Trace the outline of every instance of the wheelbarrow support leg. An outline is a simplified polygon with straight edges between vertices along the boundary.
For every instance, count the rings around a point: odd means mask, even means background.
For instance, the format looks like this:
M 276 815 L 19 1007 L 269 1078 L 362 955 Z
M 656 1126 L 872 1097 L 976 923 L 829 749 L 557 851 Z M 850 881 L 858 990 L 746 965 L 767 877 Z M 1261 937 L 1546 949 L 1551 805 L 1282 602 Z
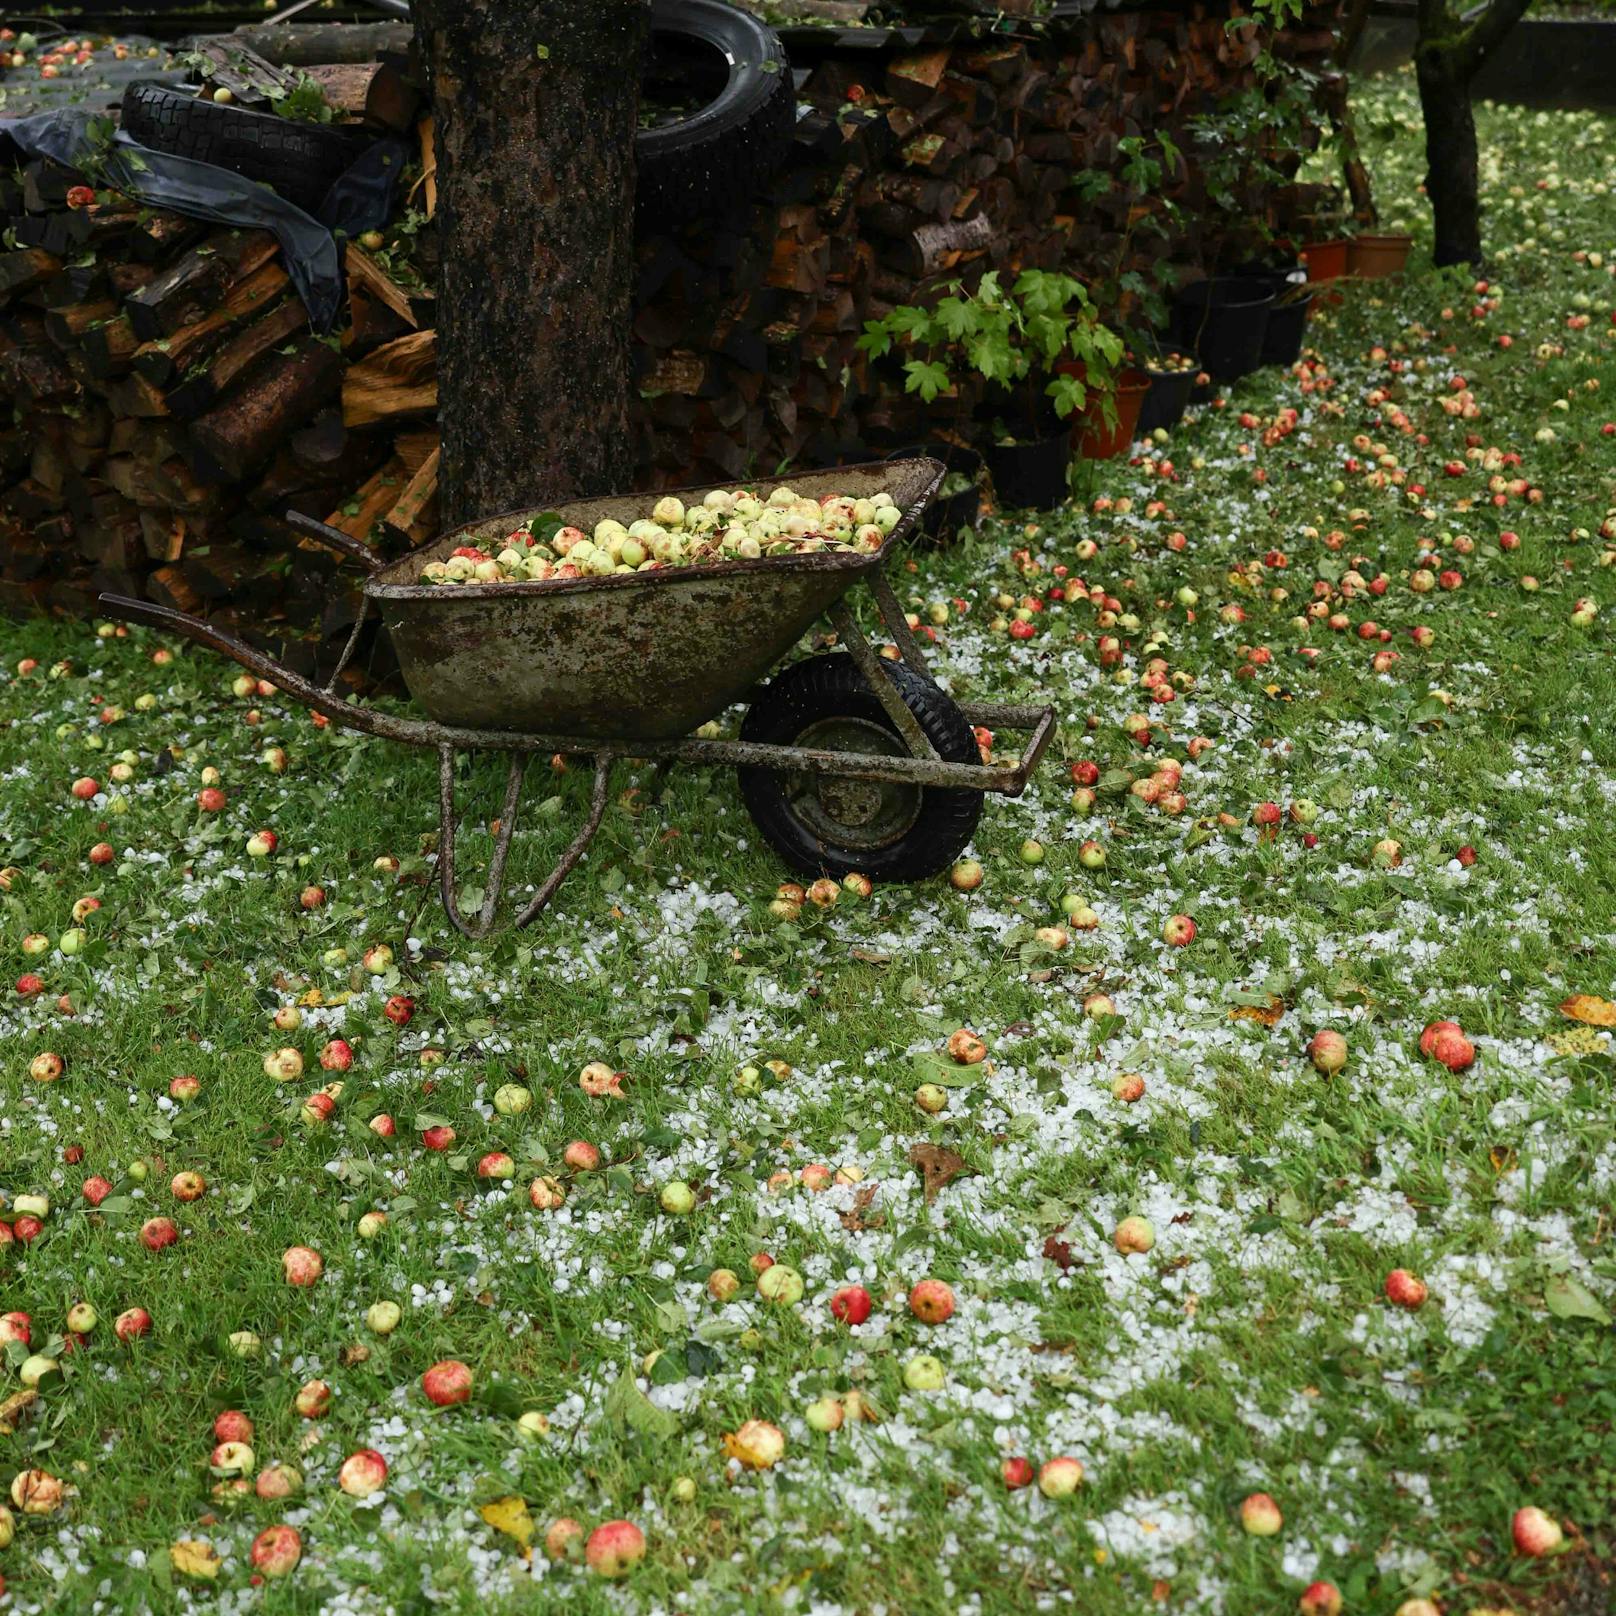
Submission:
M 515 827 L 526 762 L 525 754 L 513 754 L 510 758 L 508 779 L 495 847 L 488 873 L 483 905 L 475 922 L 467 922 L 460 910 L 456 891 L 454 851 L 458 820 L 454 804 L 454 771 L 456 752 L 452 746 L 440 746 L 440 838 L 438 854 L 440 890 L 443 906 L 452 924 L 466 937 L 479 941 L 492 931 L 503 886 L 504 872 Z
M 831 607 L 828 614 L 840 640 L 846 647 L 865 682 L 894 724 L 912 757 L 938 761 L 937 752 L 907 704 L 882 668 L 882 660 L 873 650 L 844 598 Z
M 613 753 L 600 753 L 595 758 L 595 771 L 589 816 L 572 843 L 538 891 L 531 903 L 516 919 L 518 929 L 527 927 L 542 913 L 561 884 L 576 866 L 598 831 L 607 806 L 611 770 L 614 759 Z
M 867 584 L 875 599 L 883 621 L 900 653 L 903 662 L 915 673 L 933 685 L 935 681 L 916 638 L 908 626 L 906 615 L 882 567 L 868 574 Z

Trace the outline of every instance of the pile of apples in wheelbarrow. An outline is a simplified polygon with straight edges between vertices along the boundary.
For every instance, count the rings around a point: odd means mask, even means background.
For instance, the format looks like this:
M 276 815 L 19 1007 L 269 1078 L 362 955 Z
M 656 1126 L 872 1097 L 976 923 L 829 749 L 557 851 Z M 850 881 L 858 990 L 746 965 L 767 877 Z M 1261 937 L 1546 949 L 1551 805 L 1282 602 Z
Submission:
M 817 501 L 780 486 L 763 498 L 748 490 L 712 489 L 688 508 L 676 495 L 659 499 L 648 516 L 625 524 L 609 516 L 597 522 L 590 536 L 553 513 L 539 516 L 509 534 L 497 556 L 474 545 L 457 546 L 446 561 L 428 563 L 420 572 L 424 582 L 440 585 L 597 577 L 676 566 L 798 554 L 876 552 L 904 514 L 884 489 L 865 499 L 831 492 Z

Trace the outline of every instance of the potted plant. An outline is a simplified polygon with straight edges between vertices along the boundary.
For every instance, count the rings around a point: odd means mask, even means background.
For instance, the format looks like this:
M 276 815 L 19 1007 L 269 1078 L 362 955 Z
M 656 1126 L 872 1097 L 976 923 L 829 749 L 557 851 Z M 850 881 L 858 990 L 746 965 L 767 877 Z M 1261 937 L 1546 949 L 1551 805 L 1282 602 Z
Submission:
M 1083 407 L 1093 390 L 1108 388 L 1123 345 L 1099 320 L 1084 288 L 1074 277 L 1029 269 L 1006 289 L 996 271 L 984 274 L 973 288 L 955 280 L 933 306 L 899 306 L 881 320 L 868 322 L 858 345 L 877 359 L 901 346 L 906 389 L 929 404 L 947 394 L 961 407 L 973 392 L 981 398 L 992 436 L 985 455 L 998 495 L 1008 505 L 1048 506 L 1064 498 L 1072 433 L 1059 423 Z
M 1089 282 L 1090 299 L 1099 307 L 1158 326 L 1165 323 L 1168 308 L 1152 269 L 1130 266 L 1130 252 L 1137 233 L 1165 234 L 1178 209 L 1163 189 L 1164 180 L 1182 165 L 1181 153 L 1167 134 L 1124 136 L 1116 142 L 1119 162 L 1114 175 L 1108 169 L 1088 169 L 1074 177 L 1073 184 L 1088 204 L 1099 204 L 1103 198 L 1126 209 L 1116 253 L 1106 274 Z M 1141 429 L 1143 412 L 1158 380 L 1148 366 L 1130 353 L 1108 387 L 1090 393 L 1075 428 L 1076 449 L 1084 459 L 1109 459 L 1125 451 Z M 1083 380 L 1083 372 L 1073 361 L 1060 368 L 1074 370 Z M 1172 417 L 1175 422 L 1184 412 L 1181 402 Z

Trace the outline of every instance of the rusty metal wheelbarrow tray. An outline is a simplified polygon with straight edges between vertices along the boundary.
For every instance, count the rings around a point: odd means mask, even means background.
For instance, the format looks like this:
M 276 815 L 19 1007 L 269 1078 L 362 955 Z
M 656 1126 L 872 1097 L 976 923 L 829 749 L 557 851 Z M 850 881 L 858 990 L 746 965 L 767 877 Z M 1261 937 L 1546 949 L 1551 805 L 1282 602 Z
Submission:
M 421 567 L 463 544 L 499 541 L 537 512 L 518 512 L 470 524 L 397 561 L 385 564 L 364 544 L 312 518 L 292 513 L 289 523 L 367 569 L 363 609 L 331 679 L 319 686 L 203 620 L 171 608 L 110 594 L 99 598 L 108 615 L 180 634 L 229 657 L 309 708 L 349 728 L 438 751 L 440 791 L 439 885 L 446 915 L 468 937 L 485 937 L 494 927 L 528 757 L 537 752 L 592 756 L 595 768 L 587 821 L 514 924 L 530 925 L 583 855 L 605 815 L 611 768 L 621 757 L 693 762 L 1011 795 L 1022 794 L 1055 732 L 1055 712 L 1049 704 L 960 703 L 969 724 L 1031 733 L 1015 764 L 962 764 L 941 759 L 888 677 L 844 596 L 863 582 L 903 662 L 918 676 L 935 683 L 883 570 L 893 551 L 917 526 L 945 471 L 940 462 L 923 460 L 872 463 L 745 484 L 763 495 L 784 484 L 806 497 L 887 491 L 905 513 L 877 552 L 786 556 L 586 579 L 444 587 L 418 583 Z M 747 694 L 824 614 L 908 749 L 900 756 L 694 736 L 691 732 Z M 459 751 L 504 751 L 511 761 L 481 913 L 472 921 L 460 913 L 455 877 L 455 763 Z M 409 717 L 350 700 L 336 688 L 372 607 L 392 633 L 406 685 L 428 717 Z M 558 507 L 562 518 L 587 530 L 604 517 L 629 521 L 644 511 L 647 495 L 580 501 Z M 670 492 L 698 500 L 711 485 Z
M 508 535 L 541 512 L 519 511 L 468 524 L 371 575 L 365 595 L 380 610 L 411 694 L 434 721 L 449 725 L 587 735 L 600 740 L 660 740 L 687 734 L 744 696 L 822 614 L 914 528 L 936 484 L 936 462 L 915 460 L 814 472 L 752 485 L 762 498 L 781 485 L 813 499 L 836 492 L 863 498 L 885 490 L 905 515 L 877 552 L 823 553 L 725 562 L 595 578 L 443 587 L 418 582 L 423 566 L 467 544 L 497 552 Z M 646 513 L 650 495 L 577 501 L 556 508 L 568 523 L 590 533 L 603 518 L 629 523 Z M 706 487 L 670 491 L 698 503 Z

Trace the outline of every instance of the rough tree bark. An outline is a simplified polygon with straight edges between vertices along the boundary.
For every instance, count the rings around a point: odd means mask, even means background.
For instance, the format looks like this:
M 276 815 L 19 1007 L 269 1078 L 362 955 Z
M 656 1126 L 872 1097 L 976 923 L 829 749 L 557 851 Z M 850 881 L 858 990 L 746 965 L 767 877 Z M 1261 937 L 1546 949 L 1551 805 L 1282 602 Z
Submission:
M 634 465 L 628 424 L 635 140 L 640 72 L 650 16 L 645 0 L 415 0 L 414 18 L 435 112 L 441 260 L 437 319 L 444 525 L 628 486 Z
M 1467 23 L 1450 12 L 1448 0 L 1418 0 L 1415 63 L 1425 128 L 1427 165 L 1426 188 L 1433 215 L 1435 264 L 1469 263 L 1479 267 L 1483 259 L 1480 222 L 1478 147 L 1470 91 L 1471 82 L 1530 4 L 1530 0 L 1492 0 Z

